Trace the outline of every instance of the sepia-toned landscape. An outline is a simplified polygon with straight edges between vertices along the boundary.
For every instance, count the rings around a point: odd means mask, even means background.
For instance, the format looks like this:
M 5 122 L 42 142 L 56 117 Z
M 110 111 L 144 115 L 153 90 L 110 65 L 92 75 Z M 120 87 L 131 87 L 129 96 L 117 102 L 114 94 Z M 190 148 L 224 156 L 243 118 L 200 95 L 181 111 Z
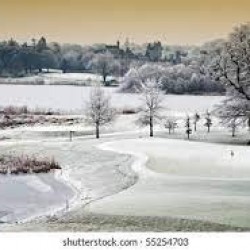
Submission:
M 60 231 L 129 232 L 133 231 L 234 232 L 249 231 L 250 227 L 250 147 L 250 25 L 247 20 L 250 7 L 247 1 L 229 1 L 225 7 L 221 1 L 203 3 L 193 0 L 182 4 L 178 1 L 129 1 L 125 2 L 111 1 L 44 1 L 36 3 L 27 0 L 19 1 L 1 2 L 0 17 L 0 232 L 33 231 L 55 232 Z M 14 15 L 11 20 L 8 14 L 11 10 Z

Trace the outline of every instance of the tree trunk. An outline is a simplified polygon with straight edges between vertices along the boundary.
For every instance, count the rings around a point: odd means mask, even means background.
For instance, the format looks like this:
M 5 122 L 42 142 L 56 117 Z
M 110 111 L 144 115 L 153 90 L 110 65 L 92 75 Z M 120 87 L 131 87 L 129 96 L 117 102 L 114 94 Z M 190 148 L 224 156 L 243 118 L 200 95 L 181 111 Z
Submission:
M 198 130 L 197 129 L 197 125 L 195 121 L 194 126 L 194 131 Z
M 72 142 L 73 135 L 73 131 L 69 131 L 70 142 L 71 140 Z
M 100 137 L 99 127 L 99 123 L 97 121 L 96 126 L 96 138 L 99 139 Z
M 151 114 L 150 117 L 150 137 L 153 137 L 153 118 Z
M 169 129 L 169 134 L 171 134 L 171 126 Z
M 232 137 L 235 137 L 235 128 L 233 126 L 232 131 Z
M 208 126 L 208 133 L 210 133 L 210 126 Z
M 103 76 L 103 82 L 105 86 L 106 84 L 106 79 L 107 77 L 105 73 Z

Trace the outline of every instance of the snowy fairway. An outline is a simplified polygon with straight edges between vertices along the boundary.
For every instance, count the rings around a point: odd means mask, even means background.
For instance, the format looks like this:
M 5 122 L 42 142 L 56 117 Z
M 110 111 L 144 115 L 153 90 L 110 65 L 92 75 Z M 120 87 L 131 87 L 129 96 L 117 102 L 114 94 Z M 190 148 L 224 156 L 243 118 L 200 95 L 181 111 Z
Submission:
M 142 216 L 166 216 L 178 218 L 196 219 L 226 224 L 235 226 L 250 227 L 250 198 L 249 194 L 250 186 L 250 149 L 239 146 L 231 146 L 174 140 L 158 139 L 131 139 L 103 144 L 101 148 L 122 153 L 129 153 L 137 156 L 137 160 L 133 163 L 133 169 L 139 173 L 139 180 L 137 184 L 122 192 L 93 203 L 88 206 L 86 210 L 96 213 L 115 215 Z M 235 156 L 231 159 L 230 150 L 234 150 Z

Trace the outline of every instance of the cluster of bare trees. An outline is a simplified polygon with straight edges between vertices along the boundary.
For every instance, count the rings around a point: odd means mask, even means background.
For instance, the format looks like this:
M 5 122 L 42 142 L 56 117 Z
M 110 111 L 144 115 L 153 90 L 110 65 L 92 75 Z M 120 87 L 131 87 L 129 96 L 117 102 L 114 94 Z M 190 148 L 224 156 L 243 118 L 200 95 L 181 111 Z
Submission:
M 169 133 L 174 132 L 177 127 L 177 119 L 174 117 L 165 117 L 160 114 L 162 107 L 163 96 L 159 84 L 156 80 L 150 80 L 148 79 L 142 88 L 141 101 L 142 104 L 140 109 L 138 118 L 137 122 L 142 126 L 149 126 L 149 136 L 152 137 L 154 136 L 154 125 L 163 121 L 164 121 L 164 126 L 168 129 Z M 98 86 L 93 87 L 90 94 L 89 100 L 86 104 L 85 116 L 87 123 L 95 125 L 96 134 L 96 138 L 100 138 L 100 127 L 113 121 L 116 115 L 115 109 L 111 106 L 110 97 L 106 95 L 104 91 L 99 84 Z M 194 131 L 198 130 L 197 129 L 197 124 L 201 118 L 200 114 L 196 112 L 191 119 L 188 115 L 185 121 L 186 133 L 189 139 L 192 132 L 192 126 L 194 126 Z M 205 122 L 204 124 L 207 128 L 209 134 L 212 123 L 213 125 L 210 112 L 207 111 L 204 118 Z
M 90 124 L 94 124 L 96 129 L 96 138 L 100 138 L 100 126 L 107 124 L 113 121 L 116 115 L 115 109 L 111 106 L 110 97 L 106 95 L 104 91 L 99 84 L 92 88 L 88 102 L 86 103 L 86 107 L 85 112 L 86 122 Z M 153 137 L 154 131 L 154 125 L 160 118 L 159 112 L 161 108 L 160 104 L 162 100 L 161 91 L 157 81 L 153 80 L 152 81 L 148 80 L 145 85 L 143 85 L 142 99 L 142 104 L 138 121 L 140 125 L 148 125 L 150 129 L 150 137 Z
M 195 114 L 193 116 L 187 115 L 184 121 L 185 133 L 186 134 L 188 139 L 190 139 L 190 137 L 193 132 L 197 132 L 198 123 L 201 121 L 202 117 L 202 115 L 197 112 L 195 112 Z M 172 116 L 168 116 L 167 118 L 164 118 L 164 125 L 168 130 L 169 134 L 174 133 L 175 130 L 178 126 L 178 121 L 176 117 Z M 203 118 L 205 121 L 203 125 L 206 127 L 207 127 L 207 132 L 210 133 L 210 130 L 213 124 L 212 122 L 211 113 L 208 111 L 207 110 Z

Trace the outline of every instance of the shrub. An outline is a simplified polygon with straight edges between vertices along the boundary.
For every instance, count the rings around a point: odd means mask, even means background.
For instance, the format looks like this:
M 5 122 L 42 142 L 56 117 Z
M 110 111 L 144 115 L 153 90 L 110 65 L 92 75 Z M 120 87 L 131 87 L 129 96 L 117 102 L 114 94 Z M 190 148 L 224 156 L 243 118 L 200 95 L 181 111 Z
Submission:
M 5 175 L 9 173 L 13 175 L 23 174 L 36 173 L 47 173 L 53 170 L 61 169 L 60 165 L 53 159 L 55 158 L 38 159 L 37 157 L 33 156 L 31 157 L 26 155 L 16 156 L 8 155 L 4 155 L 6 156 L 0 156 L 0 174 Z

